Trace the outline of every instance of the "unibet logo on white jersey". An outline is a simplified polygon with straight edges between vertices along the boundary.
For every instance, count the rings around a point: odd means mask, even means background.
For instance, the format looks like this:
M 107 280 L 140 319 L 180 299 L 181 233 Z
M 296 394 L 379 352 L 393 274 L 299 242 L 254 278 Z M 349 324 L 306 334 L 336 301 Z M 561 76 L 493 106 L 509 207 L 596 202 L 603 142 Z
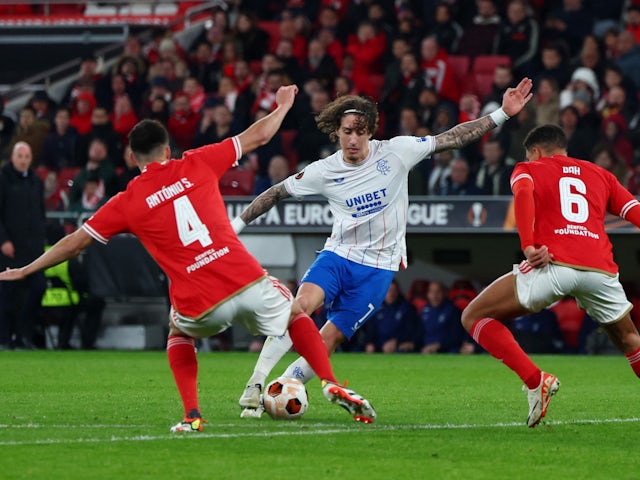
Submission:
M 401 262 L 406 266 L 406 244 L 405 240 L 408 203 L 408 173 L 418 162 L 432 154 L 435 148 L 435 138 L 402 136 L 383 141 L 373 140 L 369 141 L 369 155 L 363 163 L 355 166 L 345 162 L 341 151 L 311 164 L 301 172 L 286 179 L 284 185 L 291 196 L 321 195 L 327 198 L 334 218 L 332 233 L 326 242 L 324 248 L 352 261 L 365 265 L 388 270 L 398 270 Z

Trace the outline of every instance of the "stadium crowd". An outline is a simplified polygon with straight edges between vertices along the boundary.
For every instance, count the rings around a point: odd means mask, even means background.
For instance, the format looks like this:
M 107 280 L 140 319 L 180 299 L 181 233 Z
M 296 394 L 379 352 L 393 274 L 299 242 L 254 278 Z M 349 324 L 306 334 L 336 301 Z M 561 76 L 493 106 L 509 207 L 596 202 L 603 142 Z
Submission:
M 63 98 L 55 102 L 46 91 L 37 91 L 14 118 L 0 106 L 0 160 L 7 165 L 17 143 L 29 144 L 33 157 L 31 168 L 42 180 L 46 211 L 69 211 L 90 214 L 126 185 L 138 173 L 127 157 L 127 134 L 143 118 L 156 118 L 168 128 L 175 158 L 185 150 L 221 140 L 242 131 L 275 108 L 275 93 L 281 85 L 296 83 L 301 91 L 281 130 L 271 142 L 242 159 L 238 172 L 247 178 L 226 193 L 254 195 L 337 148 L 317 129 L 313 117 L 337 96 L 348 94 L 370 95 L 378 104 L 381 117 L 376 139 L 402 135 L 422 136 L 444 132 L 455 124 L 481 116 L 498 108 L 504 91 L 524 75 L 533 79 L 535 96 L 518 116 L 461 151 L 443 152 L 423 161 L 410 175 L 410 195 L 510 195 L 509 178 L 515 163 L 523 160 L 522 139 L 532 127 L 548 122 L 560 125 L 569 139 L 568 155 L 596 162 L 613 173 L 634 195 L 640 194 L 640 115 L 638 111 L 640 81 L 640 0 L 475 0 L 365 0 L 361 1 L 333 0 L 250 0 L 229 2 L 229 10 L 215 9 L 201 34 L 188 47 L 179 43 L 170 29 L 158 29 L 147 44 L 131 35 L 112 69 L 105 69 L 102 60 L 92 55 L 84 56 L 77 76 Z M 437 328 L 427 326 L 432 316 L 459 317 L 460 305 L 445 310 L 428 294 L 427 304 L 413 310 L 422 337 L 403 331 L 392 350 L 443 351 L 472 351 L 462 330 L 453 347 L 435 338 Z M 371 352 L 391 349 L 377 319 L 371 319 L 363 349 Z M 564 338 L 561 350 L 582 348 Z M 428 289 L 443 289 L 439 296 L 446 299 L 445 286 L 433 282 Z M 387 299 L 381 311 L 398 302 Z

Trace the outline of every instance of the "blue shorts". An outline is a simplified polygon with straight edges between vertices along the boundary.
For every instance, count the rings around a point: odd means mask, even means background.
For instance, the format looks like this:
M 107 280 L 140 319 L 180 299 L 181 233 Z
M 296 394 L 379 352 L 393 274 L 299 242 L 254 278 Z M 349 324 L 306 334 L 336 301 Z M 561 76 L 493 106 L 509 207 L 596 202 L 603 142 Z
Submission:
M 330 251 L 322 251 L 302 278 L 301 283 L 314 283 L 323 289 L 325 293 L 325 304 L 327 320 L 332 322 L 348 339 L 366 322 L 383 301 L 396 272 L 363 265 L 346 259 Z

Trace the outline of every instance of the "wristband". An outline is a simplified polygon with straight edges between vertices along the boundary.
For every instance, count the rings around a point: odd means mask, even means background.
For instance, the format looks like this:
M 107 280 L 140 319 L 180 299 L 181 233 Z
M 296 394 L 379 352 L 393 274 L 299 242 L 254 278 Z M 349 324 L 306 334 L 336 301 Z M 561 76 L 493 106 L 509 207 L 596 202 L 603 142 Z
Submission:
M 511 119 L 510 118 L 504 111 L 502 107 L 501 107 L 489 114 L 489 115 L 494 123 L 498 126 L 504 124 L 507 120 Z
M 238 216 L 231 221 L 231 225 L 235 233 L 238 234 L 246 227 L 246 223 L 242 220 L 242 218 Z

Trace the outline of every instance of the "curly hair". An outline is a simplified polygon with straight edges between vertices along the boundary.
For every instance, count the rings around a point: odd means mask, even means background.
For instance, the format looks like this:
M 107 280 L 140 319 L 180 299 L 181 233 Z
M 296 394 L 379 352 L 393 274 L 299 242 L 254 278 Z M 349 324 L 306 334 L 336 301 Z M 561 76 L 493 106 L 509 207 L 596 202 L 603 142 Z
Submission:
M 364 97 L 353 95 L 345 95 L 336 99 L 332 102 L 317 116 L 316 121 L 319 130 L 328 135 L 333 143 L 339 140 L 336 131 L 340 128 L 342 117 L 347 113 L 353 113 L 361 115 L 360 125 L 368 134 L 373 134 L 377 131 L 379 118 L 376 104 L 371 100 Z

